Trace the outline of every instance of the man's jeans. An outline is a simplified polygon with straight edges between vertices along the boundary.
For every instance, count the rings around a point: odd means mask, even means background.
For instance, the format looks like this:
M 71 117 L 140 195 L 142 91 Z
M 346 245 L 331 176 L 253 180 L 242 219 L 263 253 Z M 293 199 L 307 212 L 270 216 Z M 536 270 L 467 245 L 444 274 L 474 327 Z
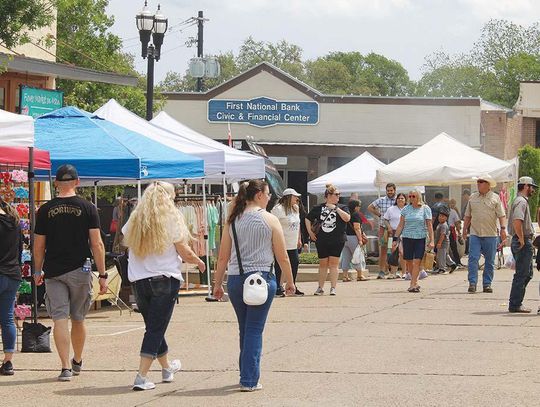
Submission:
M 164 336 L 170 321 L 180 286 L 180 281 L 176 279 L 163 276 L 156 277 L 135 281 L 133 285 L 137 306 L 143 317 L 146 329 L 141 347 L 140 356 L 154 359 L 168 353 L 168 346 Z
M 520 250 L 520 245 L 518 237 L 514 235 L 511 242 L 511 250 L 515 260 L 515 272 L 510 293 L 509 306 L 510 310 L 519 308 L 522 304 L 525 293 L 526 287 L 533 276 L 533 269 L 532 265 L 533 253 L 533 248 L 531 240 L 525 237 L 525 244 Z
M 492 284 L 494 273 L 494 264 L 498 241 L 498 236 L 488 237 L 479 237 L 475 235 L 470 235 L 469 238 L 468 273 L 468 279 L 470 284 L 477 285 L 480 254 L 484 254 L 485 261 L 483 275 L 483 287 L 489 286 Z
M 16 330 L 14 322 L 14 307 L 17 291 L 21 282 L 3 275 L 0 275 L 0 323 L 2 334 L 3 351 L 6 353 L 11 353 L 15 352 L 16 338 Z
M 240 384 L 247 387 L 253 387 L 257 385 L 260 375 L 260 362 L 262 351 L 262 336 L 265 324 L 277 287 L 275 276 L 271 273 L 267 272 L 262 273 L 264 278 L 268 283 L 268 298 L 266 302 L 259 306 L 249 306 L 244 303 L 243 298 L 243 284 L 245 280 L 251 273 L 246 273 L 242 276 L 238 275 L 228 275 L 227 286 L 229 298 L 237 316 L 239 326 L 240 342 L 240 354 L 239 358 L 240 380 Z

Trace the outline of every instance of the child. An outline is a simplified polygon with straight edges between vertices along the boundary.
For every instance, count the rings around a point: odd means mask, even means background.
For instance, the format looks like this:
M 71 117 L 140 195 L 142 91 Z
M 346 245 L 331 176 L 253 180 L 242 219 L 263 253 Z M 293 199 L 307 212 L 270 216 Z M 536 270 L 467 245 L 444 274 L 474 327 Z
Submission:
M 437 266 L 439 274 L 446 274 L 447 256 L 449 245 L 449 237 L 450 229 L 447 220 L 449 216 L 449 209 L 445 207 L 442 207 L 439 212 L 438 217 L 438 224 L 435 230 L 435 239 L 437 251 L 436 256 Z M 453 261 L 449 264 L 450 266 L 450 274 L 456 269 L 457 265 Z

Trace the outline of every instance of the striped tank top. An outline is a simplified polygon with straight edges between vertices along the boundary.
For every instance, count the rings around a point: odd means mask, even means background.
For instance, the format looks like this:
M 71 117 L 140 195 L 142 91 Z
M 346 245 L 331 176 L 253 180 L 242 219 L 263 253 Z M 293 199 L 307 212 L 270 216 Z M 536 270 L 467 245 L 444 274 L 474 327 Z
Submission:
M 235 224 L 242 265 L 245 273 L 257 271 L 269 271 L 274 260 L 274 256 L 272 248 L 272 232 L 271 228 L 266 222 L 263 217 L 263 210 L 245 212 L 235 219 Z M 234 239 L 231 226 L 229 231 L 232 241 L 231 253 L 228 270 L 228 275 L 240 275 L 238 264 Z

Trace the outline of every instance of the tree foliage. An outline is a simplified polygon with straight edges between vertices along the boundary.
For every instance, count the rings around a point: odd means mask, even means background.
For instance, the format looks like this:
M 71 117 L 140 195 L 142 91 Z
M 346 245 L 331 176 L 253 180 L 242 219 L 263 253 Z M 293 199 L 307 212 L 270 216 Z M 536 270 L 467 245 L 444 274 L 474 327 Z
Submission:
M 122 43 L 121 39 L 109 31 L 114 23 L 114 17 L 107 15 L 106 10 L 109 0 L 57 0 L 58 9 L 57 38 L 57 57 L 60 62 L 68 62 L 78 66 L 103 71 L 134 75 L 138 76 L 134 68 L 133 57 L 121 51 Z M 94 111 L 110 99 L 114 98 L 127 108 L 144 118 L 146 109 L 145 86 L 145 78 L 140 78 L 139 85 L 135 87 L 67 80 L 62 79 L 57 81 L 57 88 L 64 91 L 66 104 L 74 105 L 89 111 Z M 158 100 L 154 105 L 155 110 L 161 108 L 162 102 Z
M 0 2 L 0 42 L 9 49 L 29 41 L 28 31 L 35 30 L 49 25 L 54 20 L 54 1 L 38 0 L 4 0 Z
M 479 39 L 468 53 L 453 56 L 440 52 L 427 57 L 423 75 L 417 85 L 416 92 L 419 96 L 427 95 L 432 96 L 479 96 L 485 99 L 511 108 L 516 101 L 519 94 L 519 82 L 526 80 L 540 80 L 540 29 L 538 24 L 534 24 L 528 27 L 524 27 L 505 20 L 490 20 L 483 28 Z

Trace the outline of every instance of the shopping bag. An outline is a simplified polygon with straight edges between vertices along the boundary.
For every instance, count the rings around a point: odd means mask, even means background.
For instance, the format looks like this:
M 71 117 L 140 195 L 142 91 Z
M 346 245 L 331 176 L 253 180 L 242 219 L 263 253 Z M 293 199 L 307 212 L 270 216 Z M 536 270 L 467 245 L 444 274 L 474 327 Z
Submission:
M 506 259 L 504 266 L 505 268 L 514 269 L 515 269 L 515 260 L 512 253 L 509 253 Z
M 351 264 L 354 266 L 352 267 L 359 266 L 362 264 L 362 254 L 361 250 L 362 250 L 360 245 L 357 245 L 357 246 L 354 252 L 351 260 Z
M 433 270 L 435 258 L 435 254 L 434 253 L 430 251 L 426 251 L 423 258 L 422 263 L 424 267 L 424 270 L 429 271 Z
M 51 352 L 50 343 L 50 339 L 51 327 L 47 327 L 40 323 L 33 323 L 23 322 L 22 341 L 22 347 L 21 352 L 46 353 Z

